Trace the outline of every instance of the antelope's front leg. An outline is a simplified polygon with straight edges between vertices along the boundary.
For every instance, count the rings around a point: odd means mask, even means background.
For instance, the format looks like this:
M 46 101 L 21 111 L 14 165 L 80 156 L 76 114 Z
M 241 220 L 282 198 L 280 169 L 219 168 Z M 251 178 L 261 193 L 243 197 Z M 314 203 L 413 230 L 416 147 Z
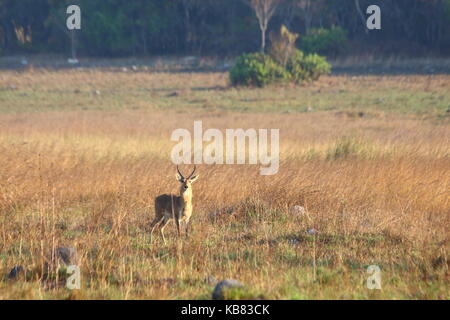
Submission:
M 175 217 L 175 219 L 174 217 L 177 229 L 178 237 L 181 237 L 180 226 L 180 222 L 179 217 Z
M 186 219 L 185 224 L 185 233 L 187 239 L 189 236 L 189 230 L 190 228 L 189 219 Z

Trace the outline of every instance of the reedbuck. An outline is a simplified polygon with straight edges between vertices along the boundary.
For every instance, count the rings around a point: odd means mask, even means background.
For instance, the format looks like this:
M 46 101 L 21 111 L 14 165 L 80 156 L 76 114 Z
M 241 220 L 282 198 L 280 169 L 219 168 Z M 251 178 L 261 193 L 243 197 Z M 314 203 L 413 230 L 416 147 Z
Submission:
M 174 219 L 177 227 L 178 236 L 181 237 L 180 228 L 180 221 L 185 221 L 186 227 L 186 237 L 188 234 L 188 226 L 190 218 L 192 214 L 192 183 L 197 180 L 198 176 L 199 175 L 193 176 L 196 169 L 195 165 L 191 174 L 186 179 L 181 173 L 177 165 L 176 179 L 181 183 L 179 196 L 166 194 L 160 195 L 155 198 L 155 217 L 150 226 L 151 230 L 150 239 L 151 240 L 154 229 L 159 226 L 161 235 L 165 244 L 166 242 L 163 231 L 165 227 L 171 219 Z

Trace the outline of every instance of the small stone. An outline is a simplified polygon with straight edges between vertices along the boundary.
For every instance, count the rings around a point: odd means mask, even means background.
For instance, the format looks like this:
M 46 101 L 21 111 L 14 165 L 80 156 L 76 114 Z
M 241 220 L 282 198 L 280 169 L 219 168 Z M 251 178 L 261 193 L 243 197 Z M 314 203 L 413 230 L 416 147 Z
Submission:
M 134 71 L 138 71 L 138 67 L 134 65 L 130 68 Z
M 19 265 L 20 266 L 14 266 L 11 270 L 8 275 L 8 279 L 11 280 L 17 279 L 20 275 L 21 273 L 25 273 L 25 271 L 23 267 Z
M 77 252 L 75 248 L 67 248 L 61 247 L 56 249 L 56 257 L 61 260 L 66 265 L 76 265 L 78 262 Z
M 99 90 L 95 90 L 94 93 L 94 95 L 99 96 L 101 95 L 101 92 Z
M 227 280 L 223 280 L 217 284 L 213 291 L 212 295 L 212 299 L 215 300 L 222 300 L 225 298 L 224 295 L 224 290 L 229 289 L 237 288 L 241 288 L 245 287 L 238 281 L 233 279 L 225 279 Z
M 297 205 L 295 205 L 289 208 L 289 213 L 298 216 L 303 216 L 306 212 L 305 208 L 303 206 Z
M 175 97 L 179 96 L 179 93 L 177 92 L 173 92 L 169 94 L 168 93 L 167 97 Z
M 123 71 L 121 72 L 128 72 L 128 69 L 125 67 L 124 66 L 121 70 Z
M 307 234 L 312 235 L 316 235 L 318 232 L 316 229 L 312 228 L 311 228 L 307 230 Z

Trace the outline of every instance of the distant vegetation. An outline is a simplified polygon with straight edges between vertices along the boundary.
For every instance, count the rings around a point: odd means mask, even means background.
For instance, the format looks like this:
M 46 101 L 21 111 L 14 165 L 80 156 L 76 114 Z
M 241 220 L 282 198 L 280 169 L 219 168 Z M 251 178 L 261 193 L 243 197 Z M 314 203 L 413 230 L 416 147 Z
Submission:
M 313 81 L 318 80 L 321 75 L 331 72 L 331 65 L 327 62 L 325 58 L 314 53 L 306 55 L 295 47 L 296 40 L 298 35 L 290 32 L 284 25 L 278 34 L 271 33 L 271 49 L 269 54 L 259 53 L 241 55 L 237 60 L 235 65 L 230 71 L 230 80 L 233 85 L 242 85 L 262 87 L 272 83 L 281 83 L 291 81 L 298 83 Z
M 82 30 L 76 33 L 75 45 L 80 56 L 111 57 L 137 55 L 184 54 L 207 55 L 236 55 L 259 50 L 262 40 L 261 25 L 268 34 L 283 25 L 303 35 L 299 42 L 300 48 L 307 53 L 314 52 L 327 55 L 373 52 L 376 47 L 376 53 L 416 55 L 424 53 L 450 54 L 450 0 L 436 0 L 432 1 L 414 0 L 403 1 L 393 0 L 376 1 L 362 0 L 341 0 L 337 1 L 315 0 L 271 0 L 275 9 L 269 19 L 257 20 L 255 0 L 174 0 L 169 1 L 153 0 L 103 0 L 99 1 L 87 0 L 0 0 L 0 53 L 8 55 L 30 53 L 70 53 L 71 36 L 65 27 L 66 9 L 69 4 L 79 4 L 82 12 Z M 379 4 L 382 14 L 382 31 L 367 32 L 364 20 L 365 10 L 371 4 Z M 342 48 L 344 38 L 348 39 L 353 45 Z
M 448 75 L 420 76 L 324 76 L 312 85 L 301 89 L 287 85 L 279 90 L 228 87 L 226 73 L 163 73 L 106 71 L 86 69 L 36 71 L 0 71 L 0 299 L 210 299 L 216 280 L 237 279 L 249 290 L 235 289 L 225 295 L 229 299 L 449 299 L 448 262 L 449 162 L 449 119 L 450 83 Z M 162 193 L 178 191 L 174 166 L 170 160 L 170 151 L 175 143 L 169 139 L 174 128 L 192 129 L 193 120 L 204 119 L 205 128 L 280 128 L 280 172 L 273 176 L 260 176 L 256 165 L 199 165 L 197 169 L 201 177 L 194 187 L 192 230 L 188 239 L 177 239 L 173 221 L 166 229 L 167 246 L 157 237 L 150 244 L 148 227 L 153 217 L 153 197 Z M 81 290 L 69 291 L 55 265 L 45 268 L 55 247 L 75 248 L 80 258 Z M 382 290 L 367 290 L 367 267 L 374 264 L 381 268 Z M 8 276 L 15 266 L 21 266 L 26 274 L 10 280 Z

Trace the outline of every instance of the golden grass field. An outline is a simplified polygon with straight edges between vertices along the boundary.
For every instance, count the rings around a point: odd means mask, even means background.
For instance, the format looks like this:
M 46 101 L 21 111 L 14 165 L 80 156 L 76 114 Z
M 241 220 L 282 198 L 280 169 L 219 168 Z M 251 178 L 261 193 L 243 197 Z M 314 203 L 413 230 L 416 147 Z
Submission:
M 237 279 L 248 288 L 236 298 L 297 299 L 449 299 L 450 153 L 450 76 L 328 76 L 311 85 L 261 88 L 229 88 L 226 73 L 181 73 L 117 72 L 96 70 L 24 71 L 0 71 L 0 299 L 209 299 L 214 284 L 207 279 Z M 259 165 L 198 165 L 199 180 L 194 185 L 194 209 L 190 238 L 177 238 L 173 221 L 166 229 L 167 246 L 156 236 L 150 244 L 148 226 L 154 215 L 153 200 L 158 194 L 178 191 L 174 165 L 170 162 L 170 151 L 176 142 L 170 141 L 171 132 L 179 127 L 193 130 L 193 120 L 202 120 L 204 128 L 280 128 L 280 171 L 274 176 L 259 176 Z M 44 266 L 56 247 L 75 247 L 80 258 L 82 289 L 73 291 L 67 290 L 56 272 L 45 275 Z M 374 264 L 381 268 L 382 290 L 366 289 L 367 267 Z M 23 265 L 28 274 L 16 280 L 7 280 L 11 267 Z M 301 204 L 306 210 L 305 214 L 295 216 L 289 208 Z M 315 236 L 307 233 L 311 227 L 319 231 Z M 184 173 L 192 167 L 183 165 Z

